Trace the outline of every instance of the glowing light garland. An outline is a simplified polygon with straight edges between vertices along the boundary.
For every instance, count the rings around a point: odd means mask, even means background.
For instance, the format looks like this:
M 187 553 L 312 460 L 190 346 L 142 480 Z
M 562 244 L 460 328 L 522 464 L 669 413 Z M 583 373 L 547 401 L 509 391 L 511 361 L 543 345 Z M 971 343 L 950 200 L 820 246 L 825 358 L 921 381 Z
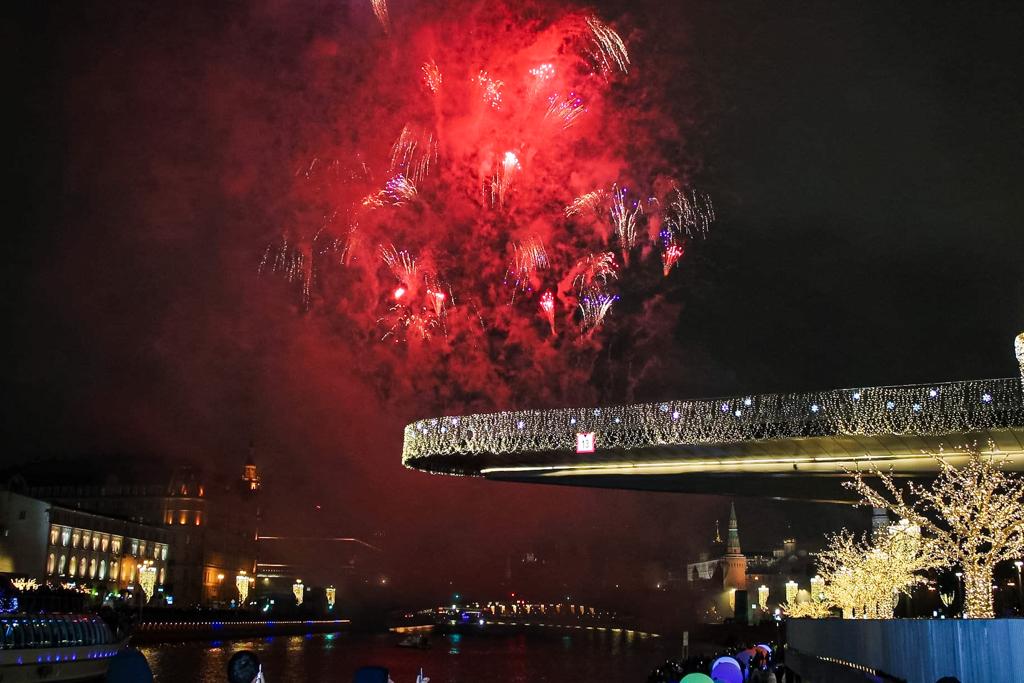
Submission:
M 11 580 L 12 586 L 17 590 L 23 592 L 37 590 L 40 586 L 37 580 L 33 578 L 16 578 Z
M 150 561 L 146 561 L 139 569 L 138 580 L 139 585 L 145 595 L 145 601 L 148 603 L 153 596 L 157 577 L 157 569 Z
M 779 394 L 689 401 L 672 401 L 611 407 L 516 411 L 424 419 L 405 426 L 402 464 L 431 472 L 461 475 L 479 475 L 481 469 L 494 464 L 493 455 L 516 456 L 519 463 L 524 455 L 556 451 L 574 453 L 578 432 L 596 432 L 598 450 L 733 443 L 756 440 L 865 435 L 941 435 L 1024 426 L 1024 398 L 1017 378 L 948 383 L 851 389 L 814 393 Z
M 250 584 L 254 581 L 253 577 L 248 576 L 246 571 L 241 571 L 236 577 L 236 588 L 239 594 L 239 606 L 245 606 L 249 592 Z
M 1022 390 L 1024 390 L 1024 332 L 1023 332 L 1017 336 L 1015 340 L 1015 354 L 1019 364 L 1021 377 Z

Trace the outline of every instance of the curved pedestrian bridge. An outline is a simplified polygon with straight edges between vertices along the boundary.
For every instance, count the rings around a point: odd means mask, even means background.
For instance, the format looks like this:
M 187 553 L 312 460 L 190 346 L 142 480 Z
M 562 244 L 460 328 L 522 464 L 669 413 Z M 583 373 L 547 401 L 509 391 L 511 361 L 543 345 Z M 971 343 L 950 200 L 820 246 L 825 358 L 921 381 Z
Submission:
M 915 385 L 852 388 L 813 393 L 755 395 L 589 408 L 517 411 L 423 419 L 405 426 L 403 465 L 431 473 L 488 477 L 496 480 L 844 502 L 854 499 L 841 485 L 847 470 L 875 466 L 906 477 L 928 479 L 938 467 L 928 453 L 976 442 L 982 449 L 991 441 L 1008 459 L 1008 468 L 1024 472 L 1024 394 L 1020 377 Z

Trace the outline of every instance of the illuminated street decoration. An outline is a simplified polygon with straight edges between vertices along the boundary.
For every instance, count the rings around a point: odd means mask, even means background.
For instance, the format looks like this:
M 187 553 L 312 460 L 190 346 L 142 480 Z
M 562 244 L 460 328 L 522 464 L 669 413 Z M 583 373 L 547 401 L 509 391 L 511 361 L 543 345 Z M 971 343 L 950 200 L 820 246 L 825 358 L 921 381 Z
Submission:
M 1021 376 L 1022 390 L 1024 390 L 1024 332 L 1023 332 L 1017 336 L 1015 340 L 1015 354 L 1019 364 L 1020 372 Z
M 891 435 L 944 435 L 1024 425 L 1024 399 L 1018 378 L 921 385 L 847 389 L 815 393 L 777 394 L 729 399 L 678 401 L 606 407 L 516 411 L 422 420 L 406 425 L 402 460 L 406 466 L 451 474 L 477 474 L 497 456 L 552 452 L 575 452 L 581 435 L 600 433 L 602 450 L 623 450 L 669 446 L 687 446 L 812 437 Z M 445 460 L 448 456 L 461 456 L 456 467 Z M 433 458 L 445 461 L 435 465 Z
M 242 570 L 236 577 L 236 588 L 239 594 L 239 606 L 245 606 L 251 583 L 254 581 L 253 577 L 248 576 L 246 571 Z
M 157 568 L 153 565 L 152 561 L 145 561 L 139 569 L 138 580 L 139 585 L 145 596 L 145 601 L 148 603 L 152 597 L 155 589 L 157 573 Z
M 767 610 L 768 608 L 768 603 L 770 592 L 768 586 L 762 584 L 758 589 L 758 603 L 762 609 Z
M 325 590 L 326 597 L 328 609 L 332 610 L 334 607 L 336 599 L 336 588 L 333 586 L 328 586 Z
M 818 619 L 830 617 L 830 611 L 828 605 L 824 602 L 811 600 L 804 602 L 788 602 L 781 607 L 788 618 L 807 618 Z
M 880 482 L 880 486 L 869 485 L 863 473 L 858 471 L 848 484 L 868 505 L 889 510 L 909 522 L 907 530 L 918 528 L 914 542 L 925 549 L 939 566 L 959 567 L 963 574 L 966 603 L 965 614 L 970 618 L 993 618 L 993 573 L 997 563 L 1017 559 L 1024 551 L 1024 475 L 1003 470 L 1005 459 L 994 453 L 982 454 L 975 446 L 967 450 L 967 461 L 960 465 L 951 464 L 949 453 L 942 451 L 932 456 L 939 464 L 939 473 L 933 484 L 925 486 L 911 482 L 902 484 L 889 473 L 875 469 L 868 472 Z
M 925 580 L 917 573 L 938 565 L 932 556 L 930 547 L 921 543 L 920 528 L 902 519 L 899 523 L 877 529 L 870 536 L 858 537 L 845 529 L 829 538 L 828 547 L 817 556 L 819 575 L 812 580 L 812 591 L 817 601 L 842 610 L 844 618 L 892 618 L 897 600 L 901 594 L 909 594 L 912 588 Z
M 791 605 L 795 604 L 797 600 L 798 589 L 798 585 L 795 581 L 789 580 L 785 585 L 785 590 L 786 602 Z
M 300 578 L 292 585 L 292 591 L 295 598 L 297 606 L 303 604 L 305 588 Z

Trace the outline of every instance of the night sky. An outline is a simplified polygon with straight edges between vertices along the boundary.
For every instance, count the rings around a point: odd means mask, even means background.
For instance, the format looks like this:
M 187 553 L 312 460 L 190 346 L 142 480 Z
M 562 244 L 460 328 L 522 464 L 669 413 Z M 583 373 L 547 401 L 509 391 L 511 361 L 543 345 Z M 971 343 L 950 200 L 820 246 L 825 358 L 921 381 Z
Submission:
M 403 579 L 425 595 L 452 580 L 488 590 L 487 568 L 504 565 L 505 553 L 562 541 L 628 561 L 679 561 L 710 536 L 714 518 L 727 514 L 727 500 L 709 497 L 535 487 L 428 476 L 400 467 L 402 425 L 416 418 L 483 405 L 422 387 L 460 378 L 387 359 L 390 375 L 363 373 L 367 351 L 324 317 L 302 312 L 285 286 L 256 277 L 259 258 L 277 228 L 297 146 L 309 143 L 302 122 L 326 117 L 305 59 L 327 40 L 336 71 L 356 75 L 375 44 L 369 2 L 156 3 L 33 2 L 6 30 L 16 72 L 12 210 L 8 210 L 5 315 L 9 327 L 4 449 L 12 461 L 50 456 L 115 454 L 205 461 L 236 469 L 253 441 L 267 480 L 273 531 L 349 533 L 381 539 L 394 566 L 423 565 Z M 534 390 L 512 383 L 493 409 L 572 402 L 574 396 L 613 402 L 1010 376 L 1016 372 L 1011 338 L 1024 328 L 1024 286 L 1021 279 L 1024 141 L 1021 55 L 1024 9 L 1009 3 L 643 3 L 602 4 L 598 10 L 623 32 L 640 64 L 654 64 L 671 97 L 660 113 L 680 119 L 687 174 L 714 198 L 718 221 L 679 269 L 656 343 L 657 369 L 626 381 L 628 301 L 609 333 L 609 349 L 584 387 Z M 843 510 L 747 500 L 736 503 L 748 546 L 771 546 L 791 521 L 796 533 L 811 536 L 852 518 Z M 565 576 L 587 573 L 586 559 L 565 556 Z M 392 2 L 395 17 L 414 4 Z

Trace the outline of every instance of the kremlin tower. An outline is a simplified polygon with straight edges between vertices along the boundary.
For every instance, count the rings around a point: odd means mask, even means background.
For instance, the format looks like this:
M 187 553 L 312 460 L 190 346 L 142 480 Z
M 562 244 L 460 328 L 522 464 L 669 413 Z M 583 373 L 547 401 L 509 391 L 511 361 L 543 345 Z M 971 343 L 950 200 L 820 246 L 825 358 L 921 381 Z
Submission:
M 722 560 L 723 576 L 723 587 L 727 590 L 733 589 L 745 590 L 747 586 L 746 574 L 747 568 L 747 561 L 741 550 L 736 516 L 734 504 L 731 503 L 726 552 Z

